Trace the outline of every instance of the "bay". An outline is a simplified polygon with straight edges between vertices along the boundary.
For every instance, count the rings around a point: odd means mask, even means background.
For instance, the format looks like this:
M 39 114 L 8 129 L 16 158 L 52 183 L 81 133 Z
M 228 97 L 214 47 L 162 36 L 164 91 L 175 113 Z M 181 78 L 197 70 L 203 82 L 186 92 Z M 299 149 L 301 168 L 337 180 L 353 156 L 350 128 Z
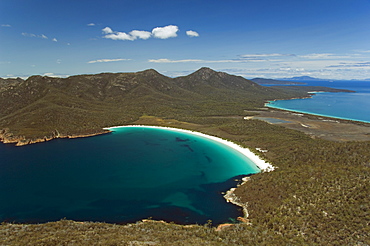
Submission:
M 198 223 L 202 224 L 211 219 L 215 224 L 233 221 L 237 217 L 243 215 L 240 208 L 225 201 L 222 193 L 237 185 L 236 178 L 259 172 L 258 167 L 242 154 L 223 144 L 192 134 L 156 128 L 127 127 L 115 129 L 112 133 L 93 137 L 76 139 L 56 139 L 49 142 L 18 147 L 4 144 L 0 144 L 0 221 L 39 223 L 58 220 L 65 218 L 80 221 L 98 221 L 116 223 L 134 222 L 146 218 L 170 221 L 183 224 Z
M 324 86 L 333 88 L 353 90 L 353 93 L 343 92 L 336 93 L 322 92 L 316 93 L 310 98 L 301 99 L 281 100 L 271 101 L 265 105 L 272 108 L 288 110 L 303 113 L 313 114 L 323 116 L 370 123 L 370 81 L 299 81 L 302 82 L 306 82 L 308 86 Z

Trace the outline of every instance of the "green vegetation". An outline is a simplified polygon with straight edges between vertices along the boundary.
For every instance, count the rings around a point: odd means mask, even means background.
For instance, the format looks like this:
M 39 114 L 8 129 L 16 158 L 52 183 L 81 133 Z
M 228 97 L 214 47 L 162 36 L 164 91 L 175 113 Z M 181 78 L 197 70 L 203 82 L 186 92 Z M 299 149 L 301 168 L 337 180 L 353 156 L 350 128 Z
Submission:
M 152 70 L 130 74 L 81 75 L 65 79 L 35 77 L 19 83 L 17 92 L 10 88 L 1 92 L 0 127 L 9 129 L 14 134 L 36 137 L 52 133 L 57 128 L 61 133 L 96 130 L 104 126 L 134 123 L 170 126 L 195 130 L 229 139 L 253 150 L 258 147 L 269 151 L 258 154 L 278 168 L 274 172 L 252 175 L 249 181 L 234 190 L 241 202 L 247 204 L 249 223 L 240 223 L 217 230 L 211 224 L 185 226 L 162 222 L 146 221 L 123 225 L 62 220 L 39 225 L 28 225 L 4 223 L 0 226 L 0 245 L 280 245 L 370 245 L 370 229 L 370 142 L 333 142 L 320 139 L 313 139 L 303 133 L 257 120 L 243 120 L 244 110 L 263 106 L 265 100 L 290 97 L 305 96 L 305 92 L 261 87 L 242 78 L 212 71 L 208 69 L 202 69 L 192 75 L 174 79 L 167 78 Z M 13 98 L 15 103 L 3 104 Z M 23 96 L 16 97 L 21 91 Z
M 162 75 L 153 70 L 148 70 L 136 73 L 128 73 L 88 75 L 80 75 L 67 78 L 53 78 L 41 76 L 33 76 L 24 81 L 4 81 L 0 85 L 0 129 L 8 129 L 8 136 L 15 138 L 20 137 L 26 139 L 53 138 L 57 130 L 61 136 L 94 133 L 101 131 L 102 127 L 132 123 L 144 114 L 170 118 L 189 118 L 217 115 L 241 115 L 245 109 L 252 109 L 256 107 L 262 107 L 265 101 L 280 98 L 289 98 L 293 96 L 305 96 L 306 92 L 288 92 L 276 89 L 263 87 L 241 77 L 220 73 L 207 68 L 203 68 L 190 75 L 173 79 Z M 12 86 L 7 85 L 11 82 Z

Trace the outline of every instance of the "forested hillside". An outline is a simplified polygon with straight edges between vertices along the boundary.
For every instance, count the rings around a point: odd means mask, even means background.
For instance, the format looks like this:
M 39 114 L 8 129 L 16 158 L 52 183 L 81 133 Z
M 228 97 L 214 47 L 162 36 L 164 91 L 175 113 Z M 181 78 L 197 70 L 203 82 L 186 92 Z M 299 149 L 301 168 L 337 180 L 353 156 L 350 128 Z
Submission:
M 102 133 L 102 128 L 108 126 L 128 124 L 133 122 L 143 115 L 149 115 L 170 118 L 185 119 L 216 115 L 242 115 L 244 110 L 262 106 L 266 100 L 307 95 L 301 91 L 286 92 L 285 90 L 263 87 L 241 77 L 214 71 L 208 68 L 203 68 L 190 75 L 173 79 L 160 74 L 153 69 L 135 73 L 106 73 L 94 75 L 79 75 L 66 78 L 56 78 L 41 76 L 33 76 L 24 81 L 19 79 L 15 80 L 2 80 L 0 86 L 0 131 L 2 131 L 2 138 L 8 142 L 17 142 L 24 145 L 32 141 L 41 141 L 59 136 L 75 136 Z

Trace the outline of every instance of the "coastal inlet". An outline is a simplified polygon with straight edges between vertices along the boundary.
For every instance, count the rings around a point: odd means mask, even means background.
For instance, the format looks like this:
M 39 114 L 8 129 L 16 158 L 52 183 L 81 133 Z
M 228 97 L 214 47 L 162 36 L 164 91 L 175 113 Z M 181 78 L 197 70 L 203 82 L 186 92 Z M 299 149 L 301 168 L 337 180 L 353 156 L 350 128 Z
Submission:
M 243 176 L 261 172 L 256 162 L 263 168 L 272 168 L 252 154 L 248 158 L 241 147 L 226 144 L 206 135 L 165 128 L 132 126 L 128 127 L 109 128 L 111 133 L 87 138 L 69 139 L 56 139 L 48 142 L 18 147 L 4 144 L 0 144 L 0 155 L 2 159 L 0 163 L 0 195 L 3 201 L 0 205 L 0 221 L 7 221 L 39 223 L 58 220 L 65 218 L 80 221 L 102 221 L 116 223 L 125 223 L 147 218 L 170 221 L 183 224 L 204 223 L 211 219 L 216 224 L 235 221 L 238 216 L 242 216 L 242 208 L 227 202 L 223 197 L 222 193 L 237 185 L 236 179 L 240 180 Z

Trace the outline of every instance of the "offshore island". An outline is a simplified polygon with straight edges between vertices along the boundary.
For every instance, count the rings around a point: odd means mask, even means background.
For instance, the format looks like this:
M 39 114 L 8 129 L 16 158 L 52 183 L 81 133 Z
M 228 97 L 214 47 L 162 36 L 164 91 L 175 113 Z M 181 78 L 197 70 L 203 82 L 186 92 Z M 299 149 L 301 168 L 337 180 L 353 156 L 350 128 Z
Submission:
M 333 135 L 331 122 L 307 115 L 297 117 L 292 113 L 265 108 L 264 103 L 271 100 L 307 97 L 310 91 L 325 91 L 325 88 L 298 87 L 292 86 L 264 87 L 242 77 L 214 71 L 208 68 L 203 68 L 187 76 L 170 78 L 153 70 L 131 73 L 80 75 L 63 78 L 53 78 L 42 76 L 33 76 L 27 79 L 0 79 L 0 116 L 1 142 L 22 145 L 46 141 L 56 138 L 87 136 L 107 133 L 106 127 L 118 125 L 145 125 L 171 127 L 196 131 L 229 140 L 253 151 L 260 157 L 277 168 L 273 171 L 252 175 L 233 191 L 234 198 L 247 209 L 248 217 L 241 218 L 239 222 L 218 228 L 213 227 L 211 222 L 204 225 L 180 225 L 149 220 L 145 220 L 132 224 L 119 225 L 94 222 L 64 220 L 42 224 L 27 224 L 3 223 L 0 227 L 0 242 L 7 245 L 72 243 L 82 245 L 92 242 L 103 245 L 120 243 L 135 245 L 172 245 L 181 241 L 183 245 L 205 245 L 288 244 L 331 244 L 364 245 L 369 244 L 369 173 L 370 148 L 368 124 L 345 121 L 341 121 L 342 128 Z M 297 124 L 270 124 L 263 118 L 288 119 Z M 309 122 L 322 126 L 320 132 L 313 128 L 303 127 Z M 350 133 L 354 126 L 357 132 Z

